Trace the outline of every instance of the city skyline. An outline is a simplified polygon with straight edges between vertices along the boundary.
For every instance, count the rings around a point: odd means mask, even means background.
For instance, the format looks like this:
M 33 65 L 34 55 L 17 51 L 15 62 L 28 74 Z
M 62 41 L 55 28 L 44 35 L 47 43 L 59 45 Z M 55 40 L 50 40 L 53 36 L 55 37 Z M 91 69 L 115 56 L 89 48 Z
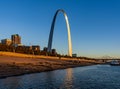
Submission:
M 10 0 L 12 1 L 6 0 L 1 0 L 0 3 L 0 12 L 1 10 L 0 19 L 0 40 L 3 38 L 10 38 L 8 37 L 12 34 L 16 34 L 17 33 L 21 35 L 22 39 L 22 43 L 26 45 L 34 44 L 38 44 L 40 45 L 42 49 L 46 46 L 47 47 L 48 40 L 50 28 L 53 17 L 56 10 L 61 8 L 64 9 L 68 16 L 71 28 L 71 34 L 73 49 L 73 53 L 77 53 L 79 55 L 77 56 L 96 57 L 101 57 L 106 55 L 114 57 L 118 57 L 120 58 L 119 54 L 120 52 L 120 43 L 119 39 L 120 27 L 118 23 L 120 22 L 120 11 L 119 13 L 120 5 L 119 7 L 120 1 L 116 0 L 109 0 L 111 1 L 103 0 L 97 0 L 99 1 L 93 0 L 74 0 L 76 1 L 70 0 L 63 1 L 55 0 L 57 1 L 50 0 L 52 1 L 46 0 L 40 0 L 42 1 L 34 0 L 17 0 Z M 59 15 L 56 22 L 55 30 L 53 42 L 53 48 L 55 48 L 58 52 L 62 53 L 67 54 L 68 47 L 67 46 L 67 31 L 63 15 L 59 13 Z

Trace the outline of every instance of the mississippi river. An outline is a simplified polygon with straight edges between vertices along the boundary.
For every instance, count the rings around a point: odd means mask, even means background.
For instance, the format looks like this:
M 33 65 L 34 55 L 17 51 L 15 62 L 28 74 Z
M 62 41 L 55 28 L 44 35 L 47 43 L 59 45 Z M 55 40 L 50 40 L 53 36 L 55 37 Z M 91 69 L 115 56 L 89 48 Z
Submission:
M 86 66 L 82 67 L 72 68 L 65 69 L 52 71 L 48 72 L 44 72 L 40 73 L 30 74 L 19 76 L 9 77 L 4 79 L 0 79 L 0 89 L 120 89 L 120 66 L 101 65 L 100 65 L 95 65 L 91 66 Z

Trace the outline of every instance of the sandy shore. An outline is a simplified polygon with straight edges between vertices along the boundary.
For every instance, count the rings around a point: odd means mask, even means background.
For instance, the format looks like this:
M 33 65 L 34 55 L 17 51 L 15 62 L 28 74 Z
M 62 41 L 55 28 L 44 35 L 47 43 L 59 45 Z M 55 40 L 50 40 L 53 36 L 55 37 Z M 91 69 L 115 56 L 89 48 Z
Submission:
M 0 78 L 4 78 L 6 77 L 20 75 L 24 74 L 33 73 L 48 71 L 59 69 L 69 68 L 71 67 L 84 66 L 96 64 L 97 64 L 101 63 L 93 60 L 75 59 L 61 58 L 60 60 L 58 57 L 54 57 L 40 56 L 27 55 L 14 53 L 6 52 L 0 52 Z

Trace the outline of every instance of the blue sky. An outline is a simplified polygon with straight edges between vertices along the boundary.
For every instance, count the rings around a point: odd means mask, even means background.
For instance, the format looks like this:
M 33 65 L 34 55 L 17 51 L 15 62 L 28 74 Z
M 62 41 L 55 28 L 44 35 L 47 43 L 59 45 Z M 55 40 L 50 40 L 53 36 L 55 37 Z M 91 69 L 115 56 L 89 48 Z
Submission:
M 73 53 L 77 53 L 79 57 L 80 56 L 94 57 L 98 57 L 107 56 L 105 55 L 116 57 L 120 57 L 120 34 L 119 36 L 120 30 L 120 0 L 0 0 L 0 40 L 6 38 L 10 38 L 11 35 L 14 34 L 18 33 L 22 38 L 22 43 L 26 45 L 40 45 L 42 50 L 48 43 L 48 39 L 52 20 L 55 13 L 57 9 L 64 9 L 68 16 L 70 25 L 71 27 L 71 32 L 73 49 Z M 67 31 L 65 22 L 63 14 L 59 14 L 57 17 L 54 34 L 53 43 L 53 48 L 56 48 L 59 53 L 63 54 L 67 54 L 68 49 L 67 38 Z

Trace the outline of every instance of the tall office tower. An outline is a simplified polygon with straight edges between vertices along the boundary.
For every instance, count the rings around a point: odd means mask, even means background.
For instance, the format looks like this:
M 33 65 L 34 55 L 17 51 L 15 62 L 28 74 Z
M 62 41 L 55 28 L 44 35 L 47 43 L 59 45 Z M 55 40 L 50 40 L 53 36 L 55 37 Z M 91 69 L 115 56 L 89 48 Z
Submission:
M 15 46 L 19 46 L 17 45 L 21 44 L 21 37 L 17 34 L 15 34 L 11 36 L 12 44 Z

